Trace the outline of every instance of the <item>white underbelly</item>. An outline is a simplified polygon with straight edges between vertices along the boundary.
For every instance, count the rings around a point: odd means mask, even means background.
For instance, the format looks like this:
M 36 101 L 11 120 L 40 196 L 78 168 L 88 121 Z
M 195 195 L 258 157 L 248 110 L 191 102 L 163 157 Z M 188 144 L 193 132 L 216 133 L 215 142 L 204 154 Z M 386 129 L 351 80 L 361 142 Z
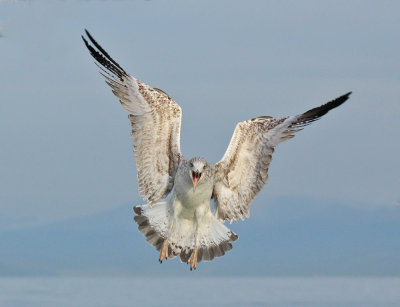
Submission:
M 196 190 L 191 187 L 187 189 L 174 191 L 173 203 L 175 214 L 178 217 L 192 220 L 196 220 L 196 214 L 198 219 L 205 214 L 210 211 L 210 205 L 212 190 L 212 185 L 204 185 L 202 186 L 198 186 Z

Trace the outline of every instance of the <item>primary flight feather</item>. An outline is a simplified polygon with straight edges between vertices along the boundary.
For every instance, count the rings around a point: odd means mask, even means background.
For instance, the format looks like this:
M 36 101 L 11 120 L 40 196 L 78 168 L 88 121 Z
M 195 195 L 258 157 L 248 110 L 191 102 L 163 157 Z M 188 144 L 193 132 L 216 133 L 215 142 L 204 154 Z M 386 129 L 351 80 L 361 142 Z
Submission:
M 129 113 L 138 178 L 139 192 L 147 204 L 134 207 L 135 217 L 139 229 L 159 252 L 159 261 L 179 256 L 182 261 L 190 264 L 190 270 L 195 269 L 200 261 L 222 256 L 233 247 L 231 242 L 237 240 L 238 236 L 224 225 L 225 221 L 230 222 L 249 217 L 250 204 L 259 191 L 265 186 L 268 178 L 268 170 L 275 146 L 291 137 L 305 126 L 319 119 L 329 111 L 339 106 L 349 98 L 350 92 L 327 103 L 299 115 L 280 118 L 262 116 L 238 123 L 226 152 L 222 159 L 216 164 L 211 164 L 202 158 L 185 159 L 180 150 L 180 135 L 182 112 L 180 106 L 163 91 L 146 85 L 127 73 L 94 39 L 86 29 L 88 40 L 82 36 L 84 43 L 96 61 L 104 77 L 121 104 Z M 171 191 L 172 195 L 169 201 L 162 201 Z M 214 212 L 211 211 L 210 202 L 214 198 Z

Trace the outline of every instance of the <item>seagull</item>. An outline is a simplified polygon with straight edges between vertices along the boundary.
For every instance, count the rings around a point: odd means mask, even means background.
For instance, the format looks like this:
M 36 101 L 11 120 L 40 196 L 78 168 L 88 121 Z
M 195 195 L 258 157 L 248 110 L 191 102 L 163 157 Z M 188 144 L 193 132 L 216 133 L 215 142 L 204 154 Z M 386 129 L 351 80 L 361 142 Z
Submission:
M 195 269 L 200 261 L 210 261 L 232 249 L 232 242 L 237 240 L 238 236 L 226 226 L 225 222 L 231 223 L 250 217 L 250 203 L 265 185 L 268 178 L 268 170 L 275 147 L 280 143 L 293 137 L 294 134 L 342 104 L 349 98 L 350 92 L 322 105 L 299 115 L 276 118 L 269 116 L 261 116 L 238 123 L 225 154 L 218 163 L 213 164 L 200 157 L 186 159 L 180 151 L 180 136 L 182 112 L 180 106 L 165 92 L 157 88 L 153 88 L 130 75 L 99 45 L 89 32 L 85 30 L 87 38 L 82 38 L 101 73 L 124 109 L 129 113 L 134 154 L 136 162 L 139 193 L 147 204 L 134 206 L 135 221 L 148 242 L 156 248 L 159 253 L 158 259 L 161 264 L 164 259 L 180 256 L 181 261 L 190 265 L 190 270 Z M 211 200 L 214 200 L 214 210 L 211 210 Z M 163 200 L 171 193 L 170 200 Z

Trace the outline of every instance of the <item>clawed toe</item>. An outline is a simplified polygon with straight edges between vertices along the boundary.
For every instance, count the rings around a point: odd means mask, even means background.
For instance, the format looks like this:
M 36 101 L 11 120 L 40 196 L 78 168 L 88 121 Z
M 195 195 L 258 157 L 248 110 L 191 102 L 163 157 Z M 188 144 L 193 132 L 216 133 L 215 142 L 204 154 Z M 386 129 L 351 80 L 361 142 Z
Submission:
M 165 240 L 163 244 L 162 248 L 160 252 L 159 260 L 160 264 L 161 264 L 163 260 L 168 258 L 168 240 Z
M 192 271 L 192 270 L 197 268 L 197 249 L 194 249 L 187 263 L 190 264 L 190 271 Z

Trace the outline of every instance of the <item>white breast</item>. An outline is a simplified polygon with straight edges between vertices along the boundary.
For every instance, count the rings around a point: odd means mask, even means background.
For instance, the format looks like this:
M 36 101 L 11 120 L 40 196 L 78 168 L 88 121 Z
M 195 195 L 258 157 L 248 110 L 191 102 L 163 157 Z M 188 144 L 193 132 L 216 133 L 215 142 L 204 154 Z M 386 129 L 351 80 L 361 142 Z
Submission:
M 211 197 L 213 188 L 212 180 L 207 180 L 207 178 L 202 179 L 197 186 L 195 191 L 193 188 L 193 185 L 189 177 L 177 171 L 177 175 L 175 179 L 174 192 L 176 199 L 181 203 L 183 207 L 194 210 L 200 206 L 206 204 L 210 204 Z

